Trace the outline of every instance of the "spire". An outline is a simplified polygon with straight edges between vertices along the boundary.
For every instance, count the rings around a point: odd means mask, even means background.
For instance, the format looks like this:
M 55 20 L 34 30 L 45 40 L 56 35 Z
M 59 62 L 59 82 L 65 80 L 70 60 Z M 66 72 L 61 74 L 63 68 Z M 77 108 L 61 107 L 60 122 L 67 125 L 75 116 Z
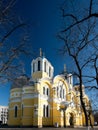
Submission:
M 64 72 L 66 72 L 66 64 L 64 64 Z
M 40 57 L 42 57 L 42 49 L 40 47 Z
M 66 79 L 67 77 L 67 75 L 66 64 L 64 64 L 64 73 Z

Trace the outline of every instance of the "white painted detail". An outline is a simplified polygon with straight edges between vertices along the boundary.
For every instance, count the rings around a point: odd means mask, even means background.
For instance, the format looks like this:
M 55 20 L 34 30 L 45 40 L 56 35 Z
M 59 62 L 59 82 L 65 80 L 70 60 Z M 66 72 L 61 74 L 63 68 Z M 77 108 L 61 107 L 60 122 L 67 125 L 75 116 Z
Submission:
M 38 94 L 24 94 L 23 96 L 22 94 L 22 99 L 29 99 L 38 98 Z

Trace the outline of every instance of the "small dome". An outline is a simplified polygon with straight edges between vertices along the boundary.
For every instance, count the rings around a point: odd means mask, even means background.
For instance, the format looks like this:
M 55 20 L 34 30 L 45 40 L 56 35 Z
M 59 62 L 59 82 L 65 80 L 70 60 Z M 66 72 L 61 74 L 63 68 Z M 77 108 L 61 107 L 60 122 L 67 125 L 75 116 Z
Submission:
M 18 77 L 13 81 L 11 89 L 16 88 L 21 88 L 28 83 L 28 79 L 30 79 L 25 75 L 21 75 L 23 76 Z

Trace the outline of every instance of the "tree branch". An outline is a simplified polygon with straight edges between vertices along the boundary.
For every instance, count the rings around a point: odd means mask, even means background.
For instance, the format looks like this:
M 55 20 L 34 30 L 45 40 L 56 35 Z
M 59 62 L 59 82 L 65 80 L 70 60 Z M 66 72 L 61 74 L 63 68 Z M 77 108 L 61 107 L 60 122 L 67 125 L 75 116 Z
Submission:
M 92 0 L 90 0 L 90 4 L 89 11 L 89 15 L 91 15 L 92 11 Z
M 94 13 L 90 15 L 89 15 L 86 17 L 85 17 L 80 20 L 78 20 L 74 23 L 69 26 L 65 29 L 61 31 L 62 33 L 67 31 L 72 28 L 78 24 L 79 24 L 93 17 L 94 17 L 98 18 L 98 13 Z M 70 15 L 71 17 L 71 14 Z M 66 15 L 65 14 L 65 16 L 66 16 Z M 72 18 L 73 18 L 73 17 L 72 16 Z
M 24 23 L 20 23 L 22 24 L 17 25 L 8 32 L 7 33 L 5 36 L 4 35 L 1 41 L 2 44 L 15 30 L 16 32 L 16 29 L 26 26 L 26 24 Z

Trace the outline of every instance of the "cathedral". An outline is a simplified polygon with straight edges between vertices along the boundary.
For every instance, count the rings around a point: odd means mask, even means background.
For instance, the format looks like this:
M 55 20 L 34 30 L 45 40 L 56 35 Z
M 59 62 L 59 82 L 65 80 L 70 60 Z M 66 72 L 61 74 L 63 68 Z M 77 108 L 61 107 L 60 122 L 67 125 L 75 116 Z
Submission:
M 81 107 L 80 98 L 79 85 L 73 85 L 73 78 L 72 74 L 65 73 L 67 74 L 62 74 L 54 76 L 54 68 L 50 62 L 42 55 L 42 51 L 40 49 L 40 56 L 35 59 L 32 60 L 31 65 L 31 78 L 29 78 L 25 75 L 19 76 L 21 77 L 16 78 L 12 85 L 10 90 L 9 107 L 8 125 L 11 126 L 32 126 L 36 127 L 53 126 L 57 127 L 74 126 L 83 126 L 85 125 L 85 121 L 84 114 Z M 83 97 L 85 104 L 89 104 L 90 101 L 88 97 L 85 93 L 84 86 L 83 87 Z M 66 67 L 64 70 L 66 71 Z

